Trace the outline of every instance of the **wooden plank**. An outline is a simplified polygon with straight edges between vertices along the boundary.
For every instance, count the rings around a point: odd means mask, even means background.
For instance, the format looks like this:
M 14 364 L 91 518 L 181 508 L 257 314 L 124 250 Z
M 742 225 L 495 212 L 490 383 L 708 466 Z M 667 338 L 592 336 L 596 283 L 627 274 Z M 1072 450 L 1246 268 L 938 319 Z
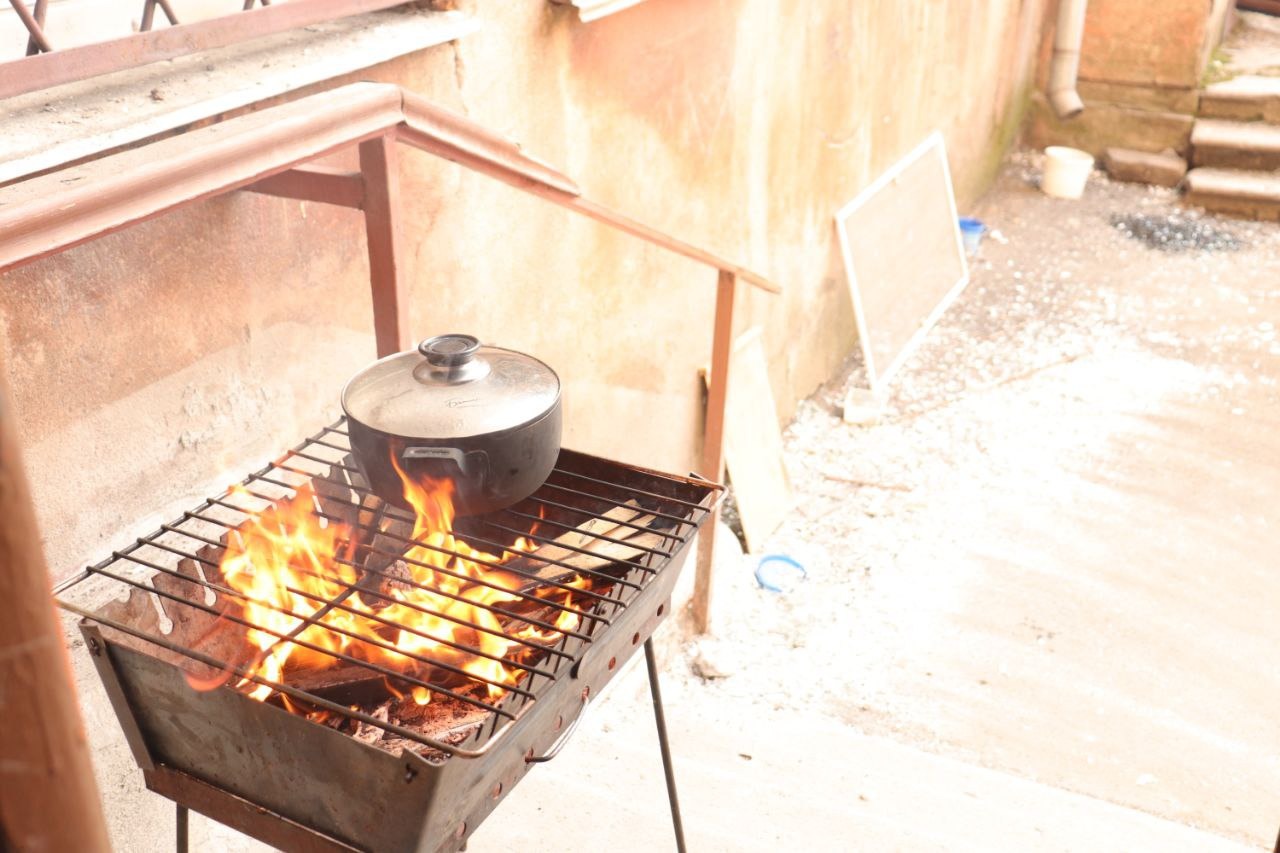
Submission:
M 0 188 L 0 270 L 47 256 L 198 200 L 234 189 L 384 132 L 399 121 L 400 89 L 386 84 L 356 83 L 110 156 Z
M 407 305 L 408 287 L 403 266 L 403 253 L 399 219 L 400 202 L 397 150 L 394 135 L 390 133 L 359 144 L 360 163 L 364 181 L 364 203 L 377 354 L 381 357 L 409 349 L 411 343 Z
M 245 191 L 286 198 L 338 205 L 363 210 L 365 189 L 363 176 L 360 172 L 319 165 L 296 167 L 260 180 L 244 188 Z
M 777 420 L 775 399 L 770 385 L 761 327 L 753 327 L 738 338 L 731 354 L 731 372 L 727 391 L 724 454 L 748 548 L 755 551 L 777 527 L 793 505 L 793 495 L 785 467 L 782 434 Z
M 72 681 L 70 663 L 49 593 L 49 577 L 5 388 L 0 377 L 0 709 L 0 849 L 107 851 L 109 842 Z
M 414 94 L 391 84 L 356 83 L 72 167 L 0 188 L 0 270 L 41 258 L 192 202 L 245 186 L 348 145 L 394 132 L 395 138 L 697 261 L 728 271 L 751 285 L 774 293 L 781 289 L 760 275 L 577 195 L 577 186 L 568 177 L 522 152 L 518 146 L 471 121 L 434 105 Z M 380 250 L 384 259 L 396 254 Z M 372 202 L 366 185 L 366 206 Z
M 702 456 L 702 475 L 718 482 L 723 481 L 724 463 L 724 432 L 733 336 L 733 318 L 735 305 L 736 277 L 731 271 L 719 270 L 713 334 L 711 367 Z M 691 607 L 695 631 L 701 633 L 709 632 L 714 551 L 719 512 L 717 507 L 700 530 L 698 556 Z
M 959 232 L 951 181 L 941 133 L 934 133 L 837 213 L 836 223 L 871 389 L 879 390 L 885 385 L 968 281 L 968 270 Z
M 1280 0 L 1238 0 L 1238 9 L 1249 11 L 1254 11 L 1276 16 L 1280 16 Z M 1277 841 L 1277 849 L 1280 849 L 1280 840 Z

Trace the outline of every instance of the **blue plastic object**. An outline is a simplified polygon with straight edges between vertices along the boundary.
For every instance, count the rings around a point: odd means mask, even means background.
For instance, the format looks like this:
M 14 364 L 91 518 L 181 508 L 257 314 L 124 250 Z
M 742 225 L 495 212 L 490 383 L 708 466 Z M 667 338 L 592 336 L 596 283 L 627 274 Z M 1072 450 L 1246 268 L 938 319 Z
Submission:
M 769 554 L 761 557 L 754 572 L 757 582 L 763 589 L 776 593 L 784 593 L 806 577 L 807 573 L 803 565 L 791 557 L 783 554 Z
M 972 256 L 976 254 L 980 246 L 983 236 L 988 229 L 979 219 L 968 217 L 960 217 L 958 221 L 963 245 L 967 255 Z

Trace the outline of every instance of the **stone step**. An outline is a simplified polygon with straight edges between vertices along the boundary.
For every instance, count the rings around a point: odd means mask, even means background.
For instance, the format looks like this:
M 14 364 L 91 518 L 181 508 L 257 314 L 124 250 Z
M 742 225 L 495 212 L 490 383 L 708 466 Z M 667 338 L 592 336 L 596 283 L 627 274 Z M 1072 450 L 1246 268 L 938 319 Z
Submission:
M 1198 119 L 1193 126 L 1191 135 L 1192 165 L 1248 170 L 1272 171 L 1280 168 L 1280 126 L 1255 122 L 1243 122 L 1215 119 Z
M 1206 167 L 1199 167 L 1188 172 L 1185 179 L 1185 201 L 1209 210 L 1243 218 L 1262 220 L 1280 220 L 1280 174 L 1264 172 Z
M 1202 90 L 1198 112 L 1199 117 L 1247 121 L 1259 121 L 1280 123 L 1280 78 L 1251 75 L 1244 75 L 1211 85 Z

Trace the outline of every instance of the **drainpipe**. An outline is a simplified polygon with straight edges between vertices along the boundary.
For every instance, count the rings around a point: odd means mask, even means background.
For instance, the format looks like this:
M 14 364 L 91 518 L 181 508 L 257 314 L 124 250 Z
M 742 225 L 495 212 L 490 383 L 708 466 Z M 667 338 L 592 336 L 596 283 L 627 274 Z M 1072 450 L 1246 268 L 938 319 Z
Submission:
M 1070 119 L 1080 114 L 1085 107 L 1076 89 L 1082 41 L 1088 0 L 1060 0 L 1055 30 L 1054 46 L 1049 69 L 1048 100 L 1059 119 Z

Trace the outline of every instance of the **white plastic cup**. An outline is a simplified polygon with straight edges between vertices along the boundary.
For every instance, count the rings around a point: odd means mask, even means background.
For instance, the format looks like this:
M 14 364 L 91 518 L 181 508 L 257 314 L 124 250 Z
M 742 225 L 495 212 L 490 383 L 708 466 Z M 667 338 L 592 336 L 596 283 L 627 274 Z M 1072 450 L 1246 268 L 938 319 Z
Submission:
M 1094 157 L 1084 151 L 1062 146 L 1050 146 L 1045 149 L 1046 156 L 1041 185 L 1042 191 L 1051 196 L 1068 199 L 1079 199 L 1083 194 L 1087 180 L 1094 166 Z

